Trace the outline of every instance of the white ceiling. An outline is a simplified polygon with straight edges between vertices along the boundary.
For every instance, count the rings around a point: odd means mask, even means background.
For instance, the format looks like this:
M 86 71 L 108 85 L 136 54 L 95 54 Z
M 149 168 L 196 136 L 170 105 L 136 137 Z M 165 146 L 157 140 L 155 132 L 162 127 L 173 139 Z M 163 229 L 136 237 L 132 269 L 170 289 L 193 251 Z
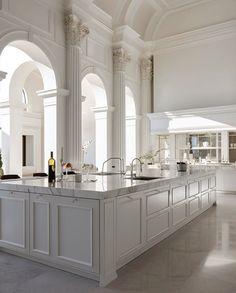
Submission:
M 112 17 L 113 21 L 113 26 L 116 27 L 123 25 L 128 25 L 141 35 L 139 36 L 145 40 L 152 40 L 163 36 L 161 32 L 160 35 L 157 31 L 170 15 L 174 19 L 178 20 L 177 26 L 185 23 L 186 19 L 193 17 L 194 18 L 194 29 L 204 27 L 204 25 L 215 24 L 222 20 L 226 21 L 236 17 L 236 0 L 94 0 L 93 3 Z M 165 33 L 164 37 L 172 35 L 175 31 L 174 27 L 169 31 L 164 27 Z M 222 19 L 217 16 L 221 13 L 228 14 Z M 215 16 L 210 15 L 210 21 L 206 15 L 207 12 L 214 14 Z M 183 17 L 183 12 L 186 12 L 186 18 Z M 182 15 L 179 19 L 176 14 Z M 185 32 L 183 28 L 179 33 Z M 199 19 L 196 22 L 196 14 Z M 205 24 L 202 18 L 205 17 Z M 172 26 L 176 26 L 173 23 Z

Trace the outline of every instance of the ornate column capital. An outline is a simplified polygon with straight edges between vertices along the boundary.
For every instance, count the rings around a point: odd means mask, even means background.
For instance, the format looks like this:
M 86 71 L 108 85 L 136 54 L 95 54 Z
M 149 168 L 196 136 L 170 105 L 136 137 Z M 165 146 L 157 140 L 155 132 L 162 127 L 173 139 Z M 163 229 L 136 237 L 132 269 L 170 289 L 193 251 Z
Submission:
M 0 71 L 0 81 L 1 81 L 6 78 L 7 73 L 2 71 Z
M 125 71 L 126 65 L 129 61 L 130 63 L 131 58 L 128 53 L 124 48 L 120 47 L 121 48 L 114 48 L 113 51 L 113 59 L 114 71 Z
M 142 80 L 151 80 L 153 77 L 153 61 L 152 57 L 148 57 L 150 58 L 143 58 L 141 61 L 141 76 Z
M 78 46 L 80 47 L 82 39 L 84 39 L 89 33 L 89 28 L 81 22 L 77 16 L 73 14 L 69 14 L 65 16 L 65 22 L 64 20 L 66 31 L 66 35 L 67 45 Z

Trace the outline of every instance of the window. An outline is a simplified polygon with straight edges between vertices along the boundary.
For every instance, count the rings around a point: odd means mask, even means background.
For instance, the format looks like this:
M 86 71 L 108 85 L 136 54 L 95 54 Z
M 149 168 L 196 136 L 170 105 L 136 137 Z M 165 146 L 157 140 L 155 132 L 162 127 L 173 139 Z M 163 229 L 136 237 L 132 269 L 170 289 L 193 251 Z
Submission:
M 21 98 L 22 103 L 26 106 L 25 108 L 24 106 L 24 111 L 27 111 L 28 107 L 27 108 L 29 101 L 28 102 L 28 97 L 25 89 L 22 89 Z

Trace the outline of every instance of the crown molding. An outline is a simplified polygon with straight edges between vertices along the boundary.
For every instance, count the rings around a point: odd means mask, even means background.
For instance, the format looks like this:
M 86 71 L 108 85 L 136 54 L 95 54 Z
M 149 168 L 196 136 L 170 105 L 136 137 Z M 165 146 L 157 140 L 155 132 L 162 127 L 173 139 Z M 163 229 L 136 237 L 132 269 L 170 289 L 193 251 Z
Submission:
M 168 111 L 164 112 L 152 113 L 147 114 L 151 122 L 151 133 L 182 133 L 193 132 L 219 131 L 236 129 L 236 118 L 235 113 L 236 109 L 236 105 L 230 105 L 228 106 L 223 106 L 204 108 L 189 109 L 185 110 L 177 111 Z
M 194 46 L 206 42 L 228 38 L 236 37 L 236 19 L 234 19 L 229 21 L 194 30 L 194 31 L 182 33 L 177 35 L 150 42 L 145 42 L 145 48 L 151 50 L 152 52 L 163 53 L 174 50 Z
M 145 44 L 143 40 L 141 40 L 140 36 L 137 32 L 127 25 L 123 25 L 114 29 L 113 42 L 113 48 L 122 47 L 126 49 L 127 49 L 129 53 L 132 53 L 132 57 L 136 56 L 138 59 L 141 53 L 143 53 L 145 46 Z
M 236 113 L 236 105 L 229 105 L 225 106 L 220 106 L 203 108 L 199 108 L 180 110 L 160 112 L 150 113 L 147 114 L 150 119 L 177 118 L 186 117 L 190 117 L 198 115 L 218 114 Z

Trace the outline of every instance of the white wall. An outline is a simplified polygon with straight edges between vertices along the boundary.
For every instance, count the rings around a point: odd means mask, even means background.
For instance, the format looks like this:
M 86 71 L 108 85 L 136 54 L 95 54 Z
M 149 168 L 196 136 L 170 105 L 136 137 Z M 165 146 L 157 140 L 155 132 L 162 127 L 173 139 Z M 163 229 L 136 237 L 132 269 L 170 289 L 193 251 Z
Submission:
M 172 50 L 168 50 L 161 54 L 155 53 L 154 84 L 154 111 L 158 112 L 185 109 L 206 107 L 226 105 L 236 104 L 236 84 L 235 80 L 236 74 L 236 36 L 194 44 L 190 46 L 186 45 L 182 48 L 176 48 Z

